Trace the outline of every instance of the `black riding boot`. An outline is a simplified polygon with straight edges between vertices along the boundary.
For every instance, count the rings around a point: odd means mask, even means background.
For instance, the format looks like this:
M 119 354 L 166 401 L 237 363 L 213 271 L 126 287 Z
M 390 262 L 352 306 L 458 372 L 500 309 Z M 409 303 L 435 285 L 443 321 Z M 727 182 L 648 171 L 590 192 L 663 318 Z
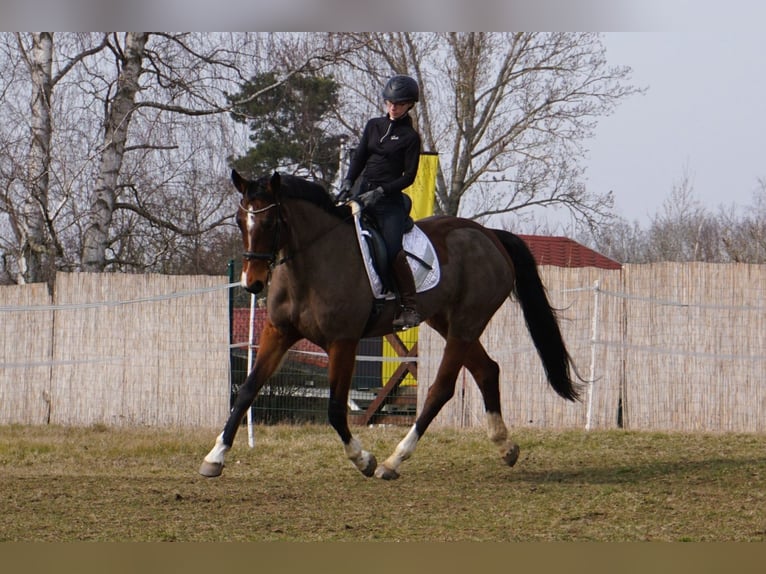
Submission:
M 416 289 L 414 279 L 404 251 L 400 251 L 397 255 L 393 262 L 392 268 L 399 295 L 399 301 L 401 308 L 399 313 L 393 322 L 394 329 L 398 331 L 407 329 L 418 325 L 421 321 L 420 315 L 418 314 L 416 304 Z

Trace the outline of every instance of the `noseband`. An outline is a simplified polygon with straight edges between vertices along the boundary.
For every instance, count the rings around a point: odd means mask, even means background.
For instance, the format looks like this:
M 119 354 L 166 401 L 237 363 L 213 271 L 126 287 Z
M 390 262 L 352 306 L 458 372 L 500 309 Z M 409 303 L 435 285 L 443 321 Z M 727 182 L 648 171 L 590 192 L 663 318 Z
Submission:
M 275 208 L 277 210 L 276 223 L 276 229 L 274 233 L 272 247 L 270 252 L 259 252 L 247 251 L 243 252 L 243 258 L 248 261 L 259 260 L 263 260 L 268 262 L 270 267 L 274 267 L 276 264 L 280 238 L 281 226 L 281 218 L 280 205 L 278 202 L 274 202 L 262 208 L 256 209 L 252 209 L 245 207 L 241 201 L 238 208 L 249 215 L 256 215 Z

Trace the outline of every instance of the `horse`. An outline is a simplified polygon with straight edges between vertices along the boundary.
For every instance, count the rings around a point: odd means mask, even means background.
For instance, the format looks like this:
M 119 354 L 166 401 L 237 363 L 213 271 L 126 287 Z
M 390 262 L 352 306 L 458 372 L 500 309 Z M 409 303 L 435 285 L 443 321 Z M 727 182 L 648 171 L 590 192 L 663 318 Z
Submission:
M 347 403 L 358 343 L 363 338 L 391 334 L 396 301 L 379 301 L 366 286 L 367 279 L 348 203 L 339 205 L 322 185 L 299 177 L 277 173 L 249 181 L 233 169 L 230 178 L 241 196 L 236 216 L 244 247 L 241 286 L 254 295 L 267 288 L 267 315 L 254 363 L 232 406 L 227 422 L 198 470 L 205 477 L 218 477 L 245 414 L 270 376 L 276 372 L 290 347 L 304 338 L 321 347 L 328 357 L 329 400 L 327 410 L 328 420 L 341 439 L 346 456 L 364 476 L 390 480 L 400 478 L 400 464 L 409 458 L 434 418 L 453 395 L 457 378 L 463 366 L 470 372 L 482 394 L 486 415 L 487 433 L 505 464 L 512 467 L 519 457 L 520 447 L 510 439 L 501 411 L 498 363 L 489 356 L 479 340 L 489 321 L 508 297 L 517 300 L 552 389 L 566 401 L 580 400 L 580 384 L 571 376 L 576 370 L 560 332 L 556 311 L 551 307 L 533 255 L 522 239 L 507 230 L 491 229 L 464 218 L 440 215 L 420 219 L 415 224 L 427 234 L 438 256 L 441 272 L 438 285 L 417 295 L 418 310 L 425 323 L 438 332 L 446 342 L 438 371 L 414 424 L 381 465 L 350 431 L 347 415 Z

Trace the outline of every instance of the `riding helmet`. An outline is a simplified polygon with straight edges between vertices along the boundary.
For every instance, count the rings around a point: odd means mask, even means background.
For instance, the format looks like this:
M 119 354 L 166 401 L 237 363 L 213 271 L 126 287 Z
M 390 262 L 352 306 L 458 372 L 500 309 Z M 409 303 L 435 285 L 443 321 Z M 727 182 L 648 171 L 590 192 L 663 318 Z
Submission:
M 419 99 L 419 87 L 417 82 L 409 76 L 403 75 L 395 75 L 388 80 L 382 92 L 383 99 L 394 103 L 405 102 L 417 102 Z

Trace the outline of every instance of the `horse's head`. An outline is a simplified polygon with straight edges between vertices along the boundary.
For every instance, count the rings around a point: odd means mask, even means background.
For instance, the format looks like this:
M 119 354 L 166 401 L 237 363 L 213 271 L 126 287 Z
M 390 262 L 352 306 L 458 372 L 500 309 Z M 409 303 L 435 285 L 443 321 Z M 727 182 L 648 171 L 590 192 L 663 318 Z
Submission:
M 232 170 L 232 181 L 242 196 L 236 215 L 236 222 L 242 234 L 243 244 L 243 268 L 241 278 L 241 285 L 250 293 L 258 293 L 263 290 L 268 281 L 270 272 L 275 261 L 283 239 L 280 235 L 281 221 L 280 207 L 278 195 L 281 181 L 278 173 L 274 173 L 269 179 L 265 177 L 252 181 L 243 178 L 237 171 Z

